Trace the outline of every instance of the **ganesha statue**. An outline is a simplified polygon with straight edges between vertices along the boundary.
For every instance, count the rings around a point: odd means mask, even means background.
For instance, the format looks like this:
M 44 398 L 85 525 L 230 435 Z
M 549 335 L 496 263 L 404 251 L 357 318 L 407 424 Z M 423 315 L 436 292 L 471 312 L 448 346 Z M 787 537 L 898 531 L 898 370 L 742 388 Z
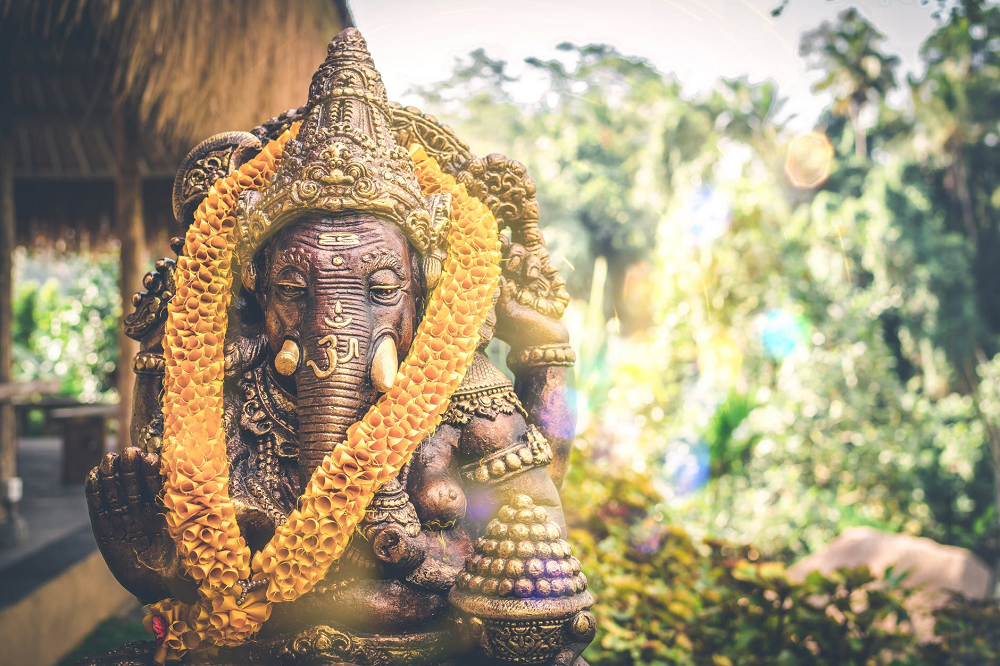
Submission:
M 306 104 L 249 131 L 212 136 L 187 155 L 174 182 L 174 215 L 183 235 L 172 241 L 177 260 L 161 259 L 147 276 L 124 327 L 140 343 L 130 447 L 106 456 L 87 481 L 92 526 L 105 560 L 118 581 L 145 605 L 151 639 L 83 660 L 87 664 L 338 664 L 351 665 L 576 664 L 597 630 L 586 579 L 567 539 L 559 495 L 574 431 L 572 350 L 561 317 L 569 299 L 540 232 L 534 184 L 523 166 L 498 154 L 476 159 L 450 129 L 414 108 L 391 104 L 360 32 L 351 28 L 336 36 L 311 84 Z M 510 346 L 504 372 L 486 354 L 494 338 Z

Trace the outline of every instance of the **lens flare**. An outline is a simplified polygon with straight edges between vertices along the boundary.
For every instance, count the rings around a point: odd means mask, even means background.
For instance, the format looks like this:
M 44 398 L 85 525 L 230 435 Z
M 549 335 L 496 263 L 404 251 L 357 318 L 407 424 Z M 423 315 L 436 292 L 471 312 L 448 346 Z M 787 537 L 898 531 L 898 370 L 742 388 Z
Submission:
M 759 325 L 759 332 L 761 341 L 767 354 L 777 360 L 782 360 L 802 345 L 807 341 L 807 323 L 790 312 L 781 308 L 770 310 L 762 316 Z
M 826 181 L 831 173 L 834 153 L 834 149 L 827 136 L 823 132 L 814 131 L 796 137 L 789 142 L 784 169 L 786 174 L 794 186 L 801 188 L 814 188 Z

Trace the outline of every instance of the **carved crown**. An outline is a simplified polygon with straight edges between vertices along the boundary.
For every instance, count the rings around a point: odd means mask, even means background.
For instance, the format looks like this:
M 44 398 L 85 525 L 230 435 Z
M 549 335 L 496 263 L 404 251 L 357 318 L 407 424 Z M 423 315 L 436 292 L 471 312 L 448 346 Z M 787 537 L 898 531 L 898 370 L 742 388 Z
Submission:
M 271 183 L 258 194 L 246 200 L 238 217 L 236 255 L 244 265 L 268 238 L 290 221 L 307 213 L 369 212 L 398 225 L 414 247 L 424 256 L 431 254 L 443 241 L 444 229 L 425 207 L 408 151 L 394 142 L 390 124 L 390 112 L 383 82 L 359 31 L 350 27 L 336 36 L 329 45 L 327 58 L 314 75 L 310 89 L 306 115 L 296 137 L 286 144 L 283 159 Z

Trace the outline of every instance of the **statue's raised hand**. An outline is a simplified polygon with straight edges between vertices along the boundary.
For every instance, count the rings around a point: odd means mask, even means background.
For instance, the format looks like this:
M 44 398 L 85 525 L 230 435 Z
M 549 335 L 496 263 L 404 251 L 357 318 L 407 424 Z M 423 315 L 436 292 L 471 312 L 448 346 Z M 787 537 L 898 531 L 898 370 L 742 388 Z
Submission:
M 552 297 L 565 289 L 565 284 L 555 271 L 547 271 L 542 257 L 519 244 L 511 242 L 501 235 L 502 241 L 503 268 L 500 283 L 500 296 L 496 306 L 496 335 L 516 348 L 525 346 L 564 343 L 569 339 L 565 327 L 560 320 L 561 311 L 553 306 Z
M 129 446 L 121 454 L 107 453 L 100 464 L 91 471 L 86 481 L 86 492 L 93 531 L 107 565 L 121 585 L 146 604 L 170 596 L 176 597 L 187 585 L 182 578 L 174 544 L 166 530 L 162 509 L 157 500 L 162 484 L 159 456 Z

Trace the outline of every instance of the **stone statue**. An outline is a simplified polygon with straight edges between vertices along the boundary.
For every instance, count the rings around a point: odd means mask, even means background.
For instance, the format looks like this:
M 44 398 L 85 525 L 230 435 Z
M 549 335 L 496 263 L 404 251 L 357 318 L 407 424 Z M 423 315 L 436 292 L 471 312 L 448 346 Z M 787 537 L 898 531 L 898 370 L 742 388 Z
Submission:
M 307 104 L 248 132 L 230 132 L 210 138 L 187 155 L 174 183 L 174 214 L 186 235 L 171 242 L 178 259 L 157 262 L 125 323 L 127 334 L 140 341 L 131 447 L 107 455 L 87 480 L 92 525 L 105 560 L 120 583 L 152 609 L 146 623 L 157 638 L 84 661 L 88 664 L 144 664 L 176 660 L 209 664 L 577 664 L 596 627 L 585 577 L 566 540 L 559 494 L 574 431 L 572 352 L 561 316 L 568 300 L 565 284 L 551 264 L 539 227 L 534 184 L 522 165 L 496 154 L 476 159 L 450 129 L 414 108 L 390 104 L 360 32 L 348 28 L 331 42 L 326 60 L 314 76 Z M 452 354 L 434 339 L 433 313 L 445 308 L 469 312 L 471 346 L 440 367 L 457 374 L 436 415 L 399 421 L 418 424 L 409 440 L 374 427 L 378 407 L 447 380 L 419 362 L 424 336 L 431 340 L 425 354 Z M 456 246 L 458 210 L 476 210 L 506 234 L 481 242 L 483 260 L 454 292 L 445 291 L 467 252 Z M 513 383 L 483 353 L 494 336 L 509 344 Z M 418 183 L 414 163 L 437 163 L 451 189 Z M 503 258 L 491 284 L 489 241 L 497 243 Z M 215 429 L 223 434 L 218 448 L 193 453 Z M 201 498 L 194 489 L 202 476 L 220 499 L 214 514 L 211 491 Z M 486 206 L 477 210 L 453 199 L 457 193 Z M 225 468 L 208 474 L 214 450 Z M 486 303 L 462 292 L 478 284 Z M 218 373 L 210 358 L 218 336 Z

